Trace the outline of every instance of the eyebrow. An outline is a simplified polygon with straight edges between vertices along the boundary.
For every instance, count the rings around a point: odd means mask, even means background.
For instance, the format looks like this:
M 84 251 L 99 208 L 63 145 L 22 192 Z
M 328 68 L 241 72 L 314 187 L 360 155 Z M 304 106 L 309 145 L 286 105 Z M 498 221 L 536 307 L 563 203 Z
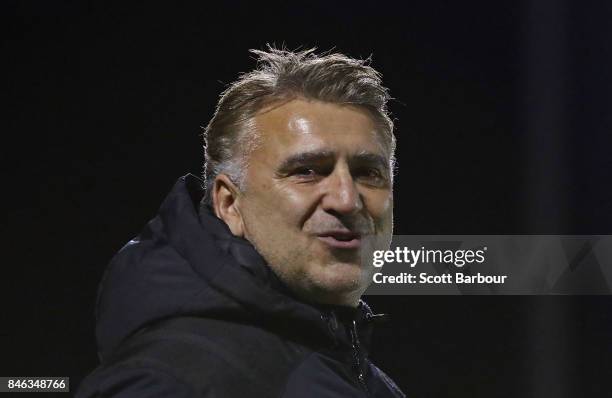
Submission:
M 335 153 L 332 151 L 321 150 L 323 151 L 313 151 L 301 152 L 290 156 L 284 160 L 282 162 L 278 168 L 279 171 L 284 172 L 289 170 L 297 166 L 310 163 L 322 162 L 332 160 L 335 158 Z M 350 156 L 349 163 L 354 164 L 372 164 L 387 170 L 390 168 L 388 161 L 381 155 L 366 151 L 360 151 L 357 154 Z
M 389 162 L 384 156 L 370 152 L 366 151 L 362 151 L 351 157 L 351 162 L 354 162 L 362 164 L 371 164 L 376 165 L 388 171 L 390 167 Z
M 291 170 L 294 167 L 304 164 L 326 161 L 330 160 L 334 158 L 334 153 L 331 151 L 315 151 L 301 152 L 290 156 L 282 161 L 282 162 L 278 168 L 279 171 L 283 172 Z

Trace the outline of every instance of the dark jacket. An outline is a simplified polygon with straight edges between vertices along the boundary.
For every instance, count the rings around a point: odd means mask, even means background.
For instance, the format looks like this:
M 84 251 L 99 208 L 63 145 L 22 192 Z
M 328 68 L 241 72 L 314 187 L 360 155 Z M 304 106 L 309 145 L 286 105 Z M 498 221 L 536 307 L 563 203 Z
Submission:
M 140 235 L 124 246 L 111 262 L 101 284 L 97 306 L 97 338 L 101 365 L 81 383 L 77 397 L 297 397 L 400 397 L 404 396 L 390 379 L 367 359 L 372 325 L 377 318 L 363 301 L 357 308 L 325 306 L 317 307 L 296 300 L 270 269 L 248 241 L 233 236 L 226 225 L 209 211 L 198 214 L 199 202 L 202 196 L 201 181 L 193 175 L 181 177 L 160 208 L 159 215 L 149 222 Z

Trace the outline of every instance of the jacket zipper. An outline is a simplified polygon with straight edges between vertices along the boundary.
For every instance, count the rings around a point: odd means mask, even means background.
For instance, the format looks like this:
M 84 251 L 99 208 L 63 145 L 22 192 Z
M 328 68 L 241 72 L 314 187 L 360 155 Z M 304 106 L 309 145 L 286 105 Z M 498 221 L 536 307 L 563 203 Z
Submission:
M 359 383 L 365 392 L 367 396 L 369 396 L 369 392 L 367 387 L 361 365 L 360 344 L 358 337 L 356 322 L 357 321 L 353 320 L 350 331 L 352 345 L 353 351 L 353 366 L 356 371 Z

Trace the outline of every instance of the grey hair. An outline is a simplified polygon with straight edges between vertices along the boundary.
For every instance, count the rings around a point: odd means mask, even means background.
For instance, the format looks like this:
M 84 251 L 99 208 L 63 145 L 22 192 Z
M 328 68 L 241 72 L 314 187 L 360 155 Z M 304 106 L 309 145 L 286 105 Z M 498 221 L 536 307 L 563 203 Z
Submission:
M 245 187 L 244 179 L 248 156 L 257 144 L 257 135 L 253 125 L 253 119 L 260 110 L 269 105 L 299 97 L 333 103 L 356 105 L 368 110 L 379 127 L 384 143 L 390 154 L 391 170 L 393 170 L 395 145 L 394 127 L 387 106 L 390 96 L 387 89 L 382 84 L 382 75 L 370 66 L 370 59 L 358 60 L 339 53 L 316 54 L 314 49 L 293 52 L 285 49 L 278 49 L 268 45 L 267 50 L 250 50 L 256 57 L 257 64 L 253 71 L 241 74 L 221 95 L 214 115 L 204 131 L 204 149 L 205 161 L 203 175 L 207 192 L 202 204 L 210 204 L 213 184 L 217 175 L 226 174 L 242 191 Z

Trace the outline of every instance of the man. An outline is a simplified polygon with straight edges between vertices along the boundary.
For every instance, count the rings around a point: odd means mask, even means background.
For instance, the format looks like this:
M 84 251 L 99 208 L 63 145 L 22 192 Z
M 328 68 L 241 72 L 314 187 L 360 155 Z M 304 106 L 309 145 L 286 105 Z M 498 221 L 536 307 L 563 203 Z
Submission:
M 391 380 L 367 359 L 373 321 L 379 319 L 360 298 L 371 281 L 373 269 L 368 259 L 372 251 L 389 248 L 392 232 L 392 176 L 395 139 L 385 104 L 389 97 L 378 73 L 364 62 L 338 54 L 319 56 L 312 51 L 292 52 L 271 48 L 267 51 L 253 51 L 259 58 L 256 70 L 243 75 L 224 92 L 205 134 L 205 193 L 199 180 L 191 175 L 181 178 L 160 208 L 160 213 L 114 257 L 101 285 L 97 311 L 97 337 L 102 365 L 82 383 L 78 397 L 404 397 Z

